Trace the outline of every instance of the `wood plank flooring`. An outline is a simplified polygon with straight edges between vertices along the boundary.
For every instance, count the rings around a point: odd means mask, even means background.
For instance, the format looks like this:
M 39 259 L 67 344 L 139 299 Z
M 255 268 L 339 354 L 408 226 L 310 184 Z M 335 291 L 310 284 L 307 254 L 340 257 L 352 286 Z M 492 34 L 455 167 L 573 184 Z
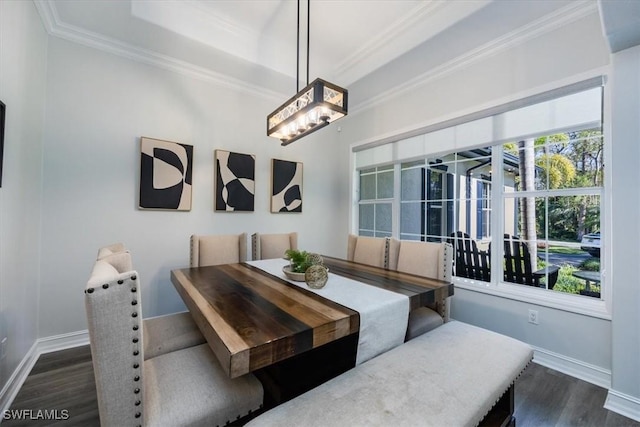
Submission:
M 607 393 L 605 389 L 545 367 L 532 363 L 523 373 L 516 383 L 515 394 L 515 414 L 517 427 L 561 426 L 626 427 L 639 427 L 640 423 L 603 408 Z
M 68 410 L 68 419 L 50 420 L 10 420 L 0 421 L 4 426 L 99 426 L 99 419 L 94 378 L 89 345 L 41 355 L 11 405 L 10 410 L 31 409 L 36 416 L 38 410 L 58 411 L 58 418 L 66 418 L 62 410 Z
M 37 362 L 14 400 L 10 410 L 26 409 L 37 415 L 39 410 L 58 410 L 59 418 L 64 418 L 64 410 L 68 411 L 69 419 L 28 421 L 22 420 L 0 420 L 3 426 L 99 426 L 99 420 L 94 380 L 89 346 L 75 348 L 42 355 Z M 607 410 L 603 408 L 607 390 L 536 364 L 532 362 L 517 381 L 516 385 L 515 414 L 518 427 L 574 426 L 603 427 L 640 427 L 639 423 Z

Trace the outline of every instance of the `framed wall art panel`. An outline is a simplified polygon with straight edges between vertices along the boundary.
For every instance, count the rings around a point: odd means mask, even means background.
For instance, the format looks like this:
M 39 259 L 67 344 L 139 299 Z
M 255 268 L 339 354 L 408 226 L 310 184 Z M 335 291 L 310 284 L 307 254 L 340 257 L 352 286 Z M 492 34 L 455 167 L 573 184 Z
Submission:
M 303 172 L 303 164 L 300 162 L 296 162 L 276 159 L 272 159 L 272 175 L 271 198 L 271 213 L 286 212 L 302 212 L 302 194 Z
M 192 198 L 193 154 L 193 146 L 184 144 L 145 137 L 141 137 L 141 158 L 139 204 L 139 209 L 156 209 L 186 211 L 191 210 Z
M 229 212 L 240 211 L 249 212 L 254 211 L 255 187 L 255 155 L 244 154 L 221 150 L 215 150 L 214 154 L 216 170 L 215 185 L 215 211 L 225 211 Z

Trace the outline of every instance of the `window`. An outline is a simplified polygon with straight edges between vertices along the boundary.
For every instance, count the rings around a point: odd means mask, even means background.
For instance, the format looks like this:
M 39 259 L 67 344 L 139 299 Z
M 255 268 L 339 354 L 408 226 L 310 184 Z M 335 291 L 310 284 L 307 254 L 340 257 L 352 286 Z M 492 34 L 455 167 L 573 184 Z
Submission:
M 602 297 L 603 281 L 600 254 L 607 251 L 600 242 L 604 196 L 604 142 L 602 132 L 602 89 L 597 80 L 558 90 L 556 96 L 545 94 L 540 102 L 516 102 L 514 109 L 507 106 L 480 118 L 462 119 L 456 124 L 429 129 L 422 134 L 356 151 L 355 158 L 360 177 L 359 234 L 371 236 L 392 236 L 406 240 L 448 242 L 455 246 L 454 275 L 458 284 L 501 292 L 526 289 L 526 294 L 545 292 L 549 295 L 572 295 L 585 301 L 599 301 Z M 430 145 L 460 147 L 454 151 L 429 153 Z M 385 161 L 385 166 L 373 167 L 377 161 Z
M 394 168 L 392 164 L 391 166 L 377 167 L 360 171 L 359 178 L 359 192 L 360 196 L 359 201 L 359 235 L 377 237 L 390 237 L 392 234 L 392 206 L 394 195 Z
M 443 233 L 451 228 L 450 212 L 453 187 L 452 174 L 447 174 L 447 166 L 440 163 L 429 162 L 428 167 L 424 160 L 416 162 L 406 163 L 401 164 L 400 238 L 406 240 L 439 241 Z
M 601 227 L 601 208 L 603 174 L 603 139 L 600 129 L 588 129 L 577 132 L 568 132 L 532 138 L 502 145 L 505 152 L 519 159 L 519 169 L 513 172 L 505 172 L 504 179 L 512 179 L 515 183 L 514 191 L 504 193 L 504 217 L 511 217 L 513 221 L 505 221 L 504 234 L 517 236 L 528 246 L 532 273 L 539 272 L 539 286 L 561 292 L 573 293 L 600 298 L 600 258 L 599 235 Z M 599 243 L 582 243 L 584 236 L 597 234 Z

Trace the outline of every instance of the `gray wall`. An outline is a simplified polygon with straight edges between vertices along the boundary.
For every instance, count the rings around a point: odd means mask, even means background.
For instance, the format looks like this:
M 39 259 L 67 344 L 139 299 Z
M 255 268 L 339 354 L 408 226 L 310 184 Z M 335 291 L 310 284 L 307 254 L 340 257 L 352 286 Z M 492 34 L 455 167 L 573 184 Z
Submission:
M 44 110 L 47 37 L 33 2 L 13 2 L 1 1 L 0 6 L 0 99 L 7 105 L 6 116 L 2 187 L 0 191 L 0 340 L 6 337 L 6 357 L 0 360 L 0 391 L 4 386 L 38 336 L 38 292 L 40 252 L 42 163 L 42 122 Z
M 45 337 L 86 329 L 82 290 L 99 246 L 121 241 L 131 250 L 135 267 L 141 275 L 143 285 L 143 314 L 148 317 L 185 309 L 170 280 L 170 269 L 189 266 L 189 235 L 298 231 L 300 248 L 336 255 L 346 254 L 348 207 L 341 203 L 347 196 L 348 163 L 336 161 L 337 141 L 335 128 L 326 128 L 285 148 L 276 140 L 265 136 L 266 115 L 287 98 L 269 99 L 167 71 L 52 37 L 49 47 L 44 151 L 42 259 L 40 296 L 43 302 L 40 313 L 39 336 Z M 193 203 L 191 212 L 142 211 L 137 209 L 140 135 L 194 145 Z M 213 211 L 214 148 L 256 155 L 256 198 L 254 213 L 221 213 Z M 303 162 L 303 214 L 271 214 L 269 202 L 271 158 Z
M 638 261 L 640 257 L 640 193 L 637 186 L 640 181 L 640 119 L 640 46 L 613 54 L 612 93 L 612 125 L 613 155 L 610 169 L 612 176 L 612 240 L 613 244 L 611 273 L 614 287 L 613 298 L 612 343 L 612 388 L 615 392 L 610 394 L 607 404 L 623 410 L 625 401 L 624 395 L 636 397 L 636 411 L 640 404 L 640 281 L 638 273 Z M 618 393 L 623 393 L 622 399 L 617 399 Z

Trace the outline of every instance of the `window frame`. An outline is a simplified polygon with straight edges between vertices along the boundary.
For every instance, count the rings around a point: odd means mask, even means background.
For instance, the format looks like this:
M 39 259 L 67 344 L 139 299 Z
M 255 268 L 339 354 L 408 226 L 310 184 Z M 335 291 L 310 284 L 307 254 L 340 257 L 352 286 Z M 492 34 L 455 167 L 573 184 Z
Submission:
M 610 277 L 611 251 L 604 250 L 601 257 L 602 294 L 600 299 L 591 298 L 560 292 L 550 292 L 526 286 L 519 286 L 503 281 L 501 275 L 493 275 L 490 283 L 463 278 L 454 277 L 453 282 L 458 288 L 470 291 L 561 310 L 607 320 L 611 320 L 611 290 L 613 285 Z M 601 246 L 611 248 L 610 234 L 611 222 L 611 173 L 605 173 L 602 187 L 554 190 L 554 194 L 548 194 L 549 198 L 555 195 L 561 196 L 593 194 L 600 196 L 601 228 Z M 450 126 L 451 122 L 464 124 L 468 117 L 476 118 L 487 114 L 484 110 L 460 118 L 422 128 L 422 133 L 417 130 L 400 135 L 362 144 L 352 144 L 350 156 L 353 173 L 353 190 L 359 187 L 355 153 L 368 147 L 375 147 L 427 133 Z M 504 230 L 503 194 L 504 190 L 504 181 L 501 173 L 494 174 L 491 183 L 491 207 L 490 230 Z M 610 121 L 610 91 L 606 90 L 602 83 L 601 127 L 603 142 L 603 158 L 606 165 L 611 158 L 612 148 Z M 396 160 L 385 163 L 395 165 L 395 194 L 392 215 L 393 229 L 392 236 L 399 239 L 400 231 L 400 163 L 421 160 L 422 156 L 409 159 Z M 598 80 L 606 81 L 606 76 L 590 78 L 590 84 L 585 81 L 551 90 L 540 95 L 548 99 L 548 92 L 557 91 L 558 98 L 572 91 L 577 85 L 583 90 Z M 491 155 L 493 164 L 501 164 L 503 152 L 501 144 L 506 141 L 494 141 L 491 145 L 494 149 Z M 358 230 L 358 197 L 355 191 L 353 199 L 352 222 L 353 230 Z M 491 265 L 498 265 L 502 262 L 503 252 L 502 245 L 496 245 L 500 248 L 491 252 Z M 445 155 L 456 151 L 454 146 L 451 150 L 425 153 L 424 162 L 430 157 Z M 504 105 L 523 105 L 524 99 L 517 99 L 501 106 L 492 107 L 493 110 L 506 111 Z M 522 197 L 529 194 L 525 192 L 518 192 L 508 197 Z M 539 192 L 530 192 L 534 195 L 541 196 Z M 530 98 L 540 96 L 534 93 Z
M 610 302 L 611 284 L 607 274 L 611 251 L 604 251 L 601 260 L 602 294 L 600 299 L 590 298 L 562 292 L 546 291 L 528 286 L 520 286 L 504 281 L 500 275 L 492 275 L 491 282 L 484 282 L 476 280 L 457 277 L 453 276 L 453 282 L 455 286 L 463 289 L 487 294 L 575 313 L 610 320 L 611 316 Z M 566 189 L 552 190 L 553 194 L 568 195 L 581 195 L 588 193 L 600 196 L 601 212 L 605 212 L 610 191 L 606 191 L 610 173 L 605 173 L 605 181 L 602 187 Z M 504 192 L 503 173 L 493 174 L 493 188 L 500 191 L 492 191 L 492 206 L 502 206 L 504 202 L 504 195 L 508 194 L 508 198 L 540 195 L 539 191 L 525 192 Z M 493 245 L 499 248 L 491 252 L 491 265 L 501 265 L 504 255 L 502 245 Z M 504 213 L 492 215 L 492 230 L 504 230 Z M 492 155 L 492 164 L 501 164 L 503 151 L 495 146 Z M 605 126 L 603 126 L 604 156 L 606 160 L 609 144 L 606 135 Z M 605 215 L 603 220 L 601 216 L 601 226 L 603 231 L 607 229 L 609 215 Z M 611 247 L 608 241 L 603 240 L 607 247 Z M 602 235 L 601 240 L 606 237 Z
M 372 232 L 373 236 L 377 237 L 378 231 L 376 224 L 376 205 L 391 204 L 391 230 L 388 234 L 394 235 L 395 225 L 394 218 L 396 217 L 395 213 L 396 196 L 397 192 L 396 185 L 397 169 L 396 165 L 390 164 L 373 166 L 369 168 L 365 168 L 355 171 L 356 177 L 356 185 L 355 194 L 356 210 L 355 221 L 357 234 L 360 235 L 361 230 L 366 230 Z M 362 172 L 370 169 L 375 169 L 375 172 L 366 173 L 375 176 L 375 198 L 362 200 L 361 199 L 360 189 Z M 378 198 L 378 174 L 383 173 L 389 173 L 390 171 L 393 175 L 393 196 L 390 198 Z M 359 218 L 359 210 L 362 205 L 372 205 L 374 210 L 373 221 L 373 229 L 361 229 Z M 383 231 L 379 232 L 386 234 L 389 232 Z

